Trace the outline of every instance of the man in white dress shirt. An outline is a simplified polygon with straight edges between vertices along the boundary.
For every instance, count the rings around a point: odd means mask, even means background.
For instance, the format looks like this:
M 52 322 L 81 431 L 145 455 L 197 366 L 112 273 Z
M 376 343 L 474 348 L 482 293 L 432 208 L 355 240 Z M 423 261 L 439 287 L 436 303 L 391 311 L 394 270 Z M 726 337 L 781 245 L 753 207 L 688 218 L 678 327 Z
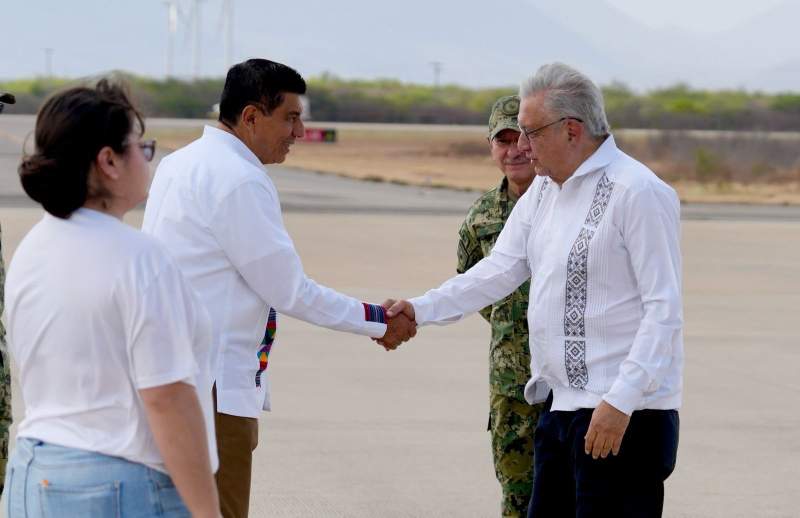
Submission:
M 535 436 L 535 479 L 528 517 L 649 517 L 662 515 L 664 482 L 674 469 L 677 451 L 683 360 L 680 231 L 680 204 L 676 193 L 645 166 L 619 150 L 609 132 L 601 91 L 586 76 L 564 64 L 544 65 L 520 87 L 519 148 L 525 151 L 537 168 L 537 178 L 516 205 L 490 256 L 421 297 L 395 303 L 387 315 L 404 313 L 420 325 L 452 323 L 507 295 L 531 277 L 529 320 L 532 376 L 524 392 L 529 403 L 547 400 Z
M 377 338 L 392 349 L 415 334 L 415 324 L 407 318 L 387 320 L 382 306 L 364 303 L 320 285 L 308 278 L 282 220 L 277 190 L 261 164 L 282 163 L 294 141 L 304 135 L 300 97 L 307 88 L 300 74 L 285 65 L 262 59 L 252 59 L 230 68 L 221 98 L 218 127 L 206 126 L 202 137 L 163 159 L 155 174 L 145 212 L 143 230 L 159 238 L 175 257 L 181 270 L 206 305 L 212 319 L 214 344 L 217 354 L 214 370 L 215 378 L 216 428 L 220 467 L 216 477 L 224 518 L 242 518 L 248 515 L 252 453 L 258 441 L 258 418 L 262 410 L 269 410 L 268 356 L 276 328 L 276 313 L 282 313 L 321 326 Z

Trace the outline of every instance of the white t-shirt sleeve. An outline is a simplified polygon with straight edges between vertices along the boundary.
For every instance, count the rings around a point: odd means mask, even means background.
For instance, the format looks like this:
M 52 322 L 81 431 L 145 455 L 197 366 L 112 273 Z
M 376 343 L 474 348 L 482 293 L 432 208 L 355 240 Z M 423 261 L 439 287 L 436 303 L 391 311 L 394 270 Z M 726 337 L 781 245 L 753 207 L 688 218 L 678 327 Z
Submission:
M 125 299 L 122 305 L 128 339 L 127 350 L 130 362 L 131 379 L 137 389 L 145 389 L 181 381 L 194 385 L 198 368 L 194 357 L 193 342 L 197 315 L 191 300 L 191 292 L 176 265 L 167 257 L 157 257 L 158 253 L 136 262 L 130 280 L 136 279 L 137 285 L 128 286 L 118 294 Z
M 314 282 L 305 275 L 301 261 L 283 223 L 277 193 L 266 184 L 254 180 L 243 183 L 222 199 L 210 217 L 210 226 L 214 235 L 232 263 L 247 283 L 265 302 L 281 313 L 324 327 L 375 337 L 382 337 L 386 330 L 384 311 L 378 306 L 367 304 Z

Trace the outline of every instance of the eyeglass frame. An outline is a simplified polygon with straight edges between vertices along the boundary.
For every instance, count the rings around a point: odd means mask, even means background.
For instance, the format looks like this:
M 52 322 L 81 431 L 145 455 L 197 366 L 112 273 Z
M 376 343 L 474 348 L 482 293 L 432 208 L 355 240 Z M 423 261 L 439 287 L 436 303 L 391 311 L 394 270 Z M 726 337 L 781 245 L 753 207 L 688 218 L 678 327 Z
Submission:
M 531 142 L 536 138 L 540 136 L 541 132 L 547 128 L 561 122 L 568 120 L 574 120 L 578 122 L 583 123 L 584 121 L 578 117 L 568 116 L 564 116 L 557 120 L 534 129 L 528 129 L 523 126 L 518 124 L 519 129 L 522 134 Z
M 150 139 L 138 142 L 126 144 L 129 145 L 136 145 L 142 150 L 144 157 L 147 162 L 151 162 L 155 155 L 156 147 L 157 143 L 156 139 Z

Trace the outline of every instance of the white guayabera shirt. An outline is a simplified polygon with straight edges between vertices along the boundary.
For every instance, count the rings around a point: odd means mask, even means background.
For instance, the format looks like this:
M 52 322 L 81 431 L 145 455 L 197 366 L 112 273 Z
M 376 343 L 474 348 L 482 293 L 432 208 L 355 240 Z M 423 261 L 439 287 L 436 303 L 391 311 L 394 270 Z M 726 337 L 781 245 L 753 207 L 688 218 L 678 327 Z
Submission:
M 490 256 L 467 271 L 412 301 L 418 324 L 449 324 L 503 297 L 531 277 L 530 303 L 528 313 L 532 376 L 525 388 L 526 399 L 531 403 L 545 399 L 550 388 L 553 393 L 552 411 L 596 407 L 602 399 L 627 414 L 640 409 L 678 409 L 681 402 L 683 355 L 680 235 L 680 203 L 675 191 L 642 164 L 620 151 L 610 135 L 594 154 L 589 157 L 562 186 L 545 177 L 538 177 L 515 207 Z
M 344 295 L 316 283 L 305 275 L 300 259 L 284 226 L 277 191 L 257 157 L 235 135 L 206 125 L 202 137 L 163 159 L 155 174 L 146 208 L 142 230 L 157 237 L 175 257 L 182 272 L 208 309 L 213 324 L 213 348 L 218 353 L 213 370 L 216 384 L 218 412 L 245 417 L 258 417 L 262 409 L 270 410 L 270 398 L 263 339 L 270 309 L 321 326 L 373 337 L 382 337 L 386 330 L 382 308 Z

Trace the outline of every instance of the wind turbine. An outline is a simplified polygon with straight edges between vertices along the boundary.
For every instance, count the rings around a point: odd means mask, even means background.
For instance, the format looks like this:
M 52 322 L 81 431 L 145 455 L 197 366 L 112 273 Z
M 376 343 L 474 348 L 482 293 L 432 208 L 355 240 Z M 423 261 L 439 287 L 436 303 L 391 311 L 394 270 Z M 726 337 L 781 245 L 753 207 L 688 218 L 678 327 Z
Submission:
M 234 4 L 233 0 L 223 0 L 222 5 L 222 11 L 220 17 L 220 21 L 224 35 L 225 68 L 226 72 L 233 64 L 233 34 L 234 12 Z
M 201 50 L 202 37 L 201 22 L 201 4 L 203 0 L 192 0 L 191 21 L 191 26 L 193 37 L 193 79 L 197 80 L 200 74 Z
M 177 0 L 166 0 L 162 3 L 167 7 L 168 17 L 168 26 L 167 24 L 168 33 L 166 63 L 166 77 L 170 78 L 174 76 L 174 39 L 177 31 L 177 27 L 179 12 L 179 8 Z

